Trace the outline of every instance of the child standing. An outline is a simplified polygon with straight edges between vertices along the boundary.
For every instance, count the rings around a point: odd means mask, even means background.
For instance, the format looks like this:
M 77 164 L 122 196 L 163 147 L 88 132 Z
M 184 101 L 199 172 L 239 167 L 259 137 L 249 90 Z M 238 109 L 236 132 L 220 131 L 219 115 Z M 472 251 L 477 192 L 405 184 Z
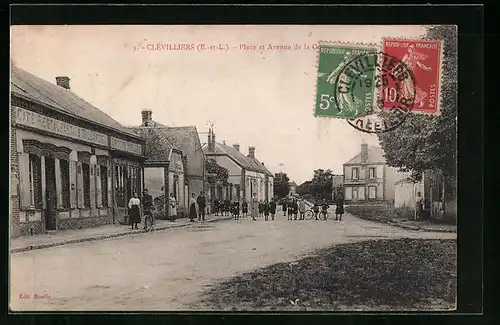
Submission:
M 265 221 L 268 221 L 268 219 L 270 212 L 269 205 L 267 201 L 267 199 L 263 204 L 263 212 L 265 217 Z
M 304 220 L 305 218 L 305 201 L 301 199 L 299 203 L 299 210 L 300 216 L 300 220 Z
M 335 200 L 335 205 L 337 206 L 335 209 L 335 220 L 343 221 L 342 220 L 342 216 L 344 213 L 344 200 L 340 194 L 337 198 L 336 202 Z
M 247 204 L 246 199 L 244 199 L 242 205 L 241 204 L 242 211 L 242 215 L 243 217 L 247 217 L 248 211 L 248 202 Z
M 313 208 L 314 216 L 316 220 L 318 220 L 319 210 L 320 210 L 319 207 L 318 203 L 316 202 L 315 201 Z
M 239 220 L 240 214 L 240 205 L 239 201 L 235 201 L 237 202 L 234 202 L 234 209 L 233 207 L 234 213 L 234 218 L 235 220 Z
M 275 203 L 274 198 L 271 198 L 271 202 L 269 204 L 269 211 L 271 215 L 272 219 L 273 220 L 274 220 L 276 211 L 276 201 Z
M 322 209 L 321 214 L 322 212 L 322 216 L 326 221 L 327 215 L 327 213 L 329 206 L 326 202 L 326 200 L 324 200 L 322 205 Z
M 258 209 L 259 215 L 259 217 L 262 217 L 263 216 L 264 208 L 264 204 L 261 200 L 259 203 Z

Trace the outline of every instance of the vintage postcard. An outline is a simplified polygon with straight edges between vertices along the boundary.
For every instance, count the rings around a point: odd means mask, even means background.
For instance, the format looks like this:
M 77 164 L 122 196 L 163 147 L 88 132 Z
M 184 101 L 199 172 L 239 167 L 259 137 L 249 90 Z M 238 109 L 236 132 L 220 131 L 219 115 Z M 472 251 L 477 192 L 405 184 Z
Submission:
M 457 100 L 450 93 L 457 81 L 457 26 L 377 25 L 16 25 L 11 27 L 10 94 L 10 249 L 9 304 L 11 312 L 48 311 L 190 312 L 195 311 L 349 312 L 354 311 L 451 311 L 457 308 L 457 183 L 456 156 Z

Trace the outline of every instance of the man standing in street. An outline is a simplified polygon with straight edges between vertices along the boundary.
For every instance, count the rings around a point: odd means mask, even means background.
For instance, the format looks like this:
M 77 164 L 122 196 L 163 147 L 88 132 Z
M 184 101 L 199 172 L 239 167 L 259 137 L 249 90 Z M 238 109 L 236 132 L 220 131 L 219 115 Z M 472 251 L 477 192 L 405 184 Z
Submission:
M 271 198 L 271 202 L 269 204 L 269 208 L 272 220 L 274 220 L 276 212 L 276 203 L 274 199 L 275 198 Z
M 203 193 L 203 191 L 201 191 L 200 194 L 197 199 L 198 209 L 198 221 L 205 220 L 205 219 L 206 200 Z
M 149 195 L 148 190 L 144 188 L 142 201 L 143 205 L 144 225 L 144 229 L 148 228 L 147 227 L 147 223 L 149 222 L 151 227 L 153 227 L 154 223 L 153 218 L 153 211 L 152 213 L 153 207 L 153 200 L 151 195 Z

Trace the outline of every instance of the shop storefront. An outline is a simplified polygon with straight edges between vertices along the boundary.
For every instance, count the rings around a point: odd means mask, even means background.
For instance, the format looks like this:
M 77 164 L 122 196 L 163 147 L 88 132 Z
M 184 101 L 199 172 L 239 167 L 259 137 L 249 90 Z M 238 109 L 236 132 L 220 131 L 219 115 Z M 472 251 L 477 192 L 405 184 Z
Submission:
M 47 82 L 25 72 L 15 75 L 11 100 L 11 182 L 17 185 L 12 187 L 11 204 L 17 205 L 11 209 L 12 225 L 12 236 L 28 235 L 67 229 L 87 228 L 116 222 L 123 219 L 126 203 L 134 190 L 141 191 L 143 162 L 142 152 L 143 140 L 136 135 L 99 123 L 94 123 L 88 119 L 78 115 L 79 107 L 73 106 L 74 111 L 62 110 L 63 104 L 67 104 L 68 98 L 74 99 L 76 95 Z M 52 102 L 60 96 L 62 102 L 61 106 L 48 104 L 48 100 L 42 96 L 50 91 Z M 32 84 L 45 88 L 34 96 L 30 93 Z M 119 178 L 112 172 L 119 166 Z M 94 108 L 93 114 L 105 114 Z

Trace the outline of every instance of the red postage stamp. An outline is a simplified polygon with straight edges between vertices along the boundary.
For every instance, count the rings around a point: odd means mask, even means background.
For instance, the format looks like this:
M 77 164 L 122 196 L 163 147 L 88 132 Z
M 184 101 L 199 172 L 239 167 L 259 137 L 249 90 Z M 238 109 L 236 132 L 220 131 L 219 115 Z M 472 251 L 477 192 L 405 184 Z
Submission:
M 391 103 L 397 101 L 398 95 L 408 98 L 415 98 L 412 113 L 439 114 L 441 75 L 442 45 L 441 41 L 410 40 L 400 39 L 384 39 L 383 46 L 383 52 L 401 61 L 414 73 L 415 84 L 411 83 L 401 86 L 400 95 L 396 89 L 388 87 L 382 87 L 381 94 L 384 104 L 384 108 L 388 109 L 392 107 Z

